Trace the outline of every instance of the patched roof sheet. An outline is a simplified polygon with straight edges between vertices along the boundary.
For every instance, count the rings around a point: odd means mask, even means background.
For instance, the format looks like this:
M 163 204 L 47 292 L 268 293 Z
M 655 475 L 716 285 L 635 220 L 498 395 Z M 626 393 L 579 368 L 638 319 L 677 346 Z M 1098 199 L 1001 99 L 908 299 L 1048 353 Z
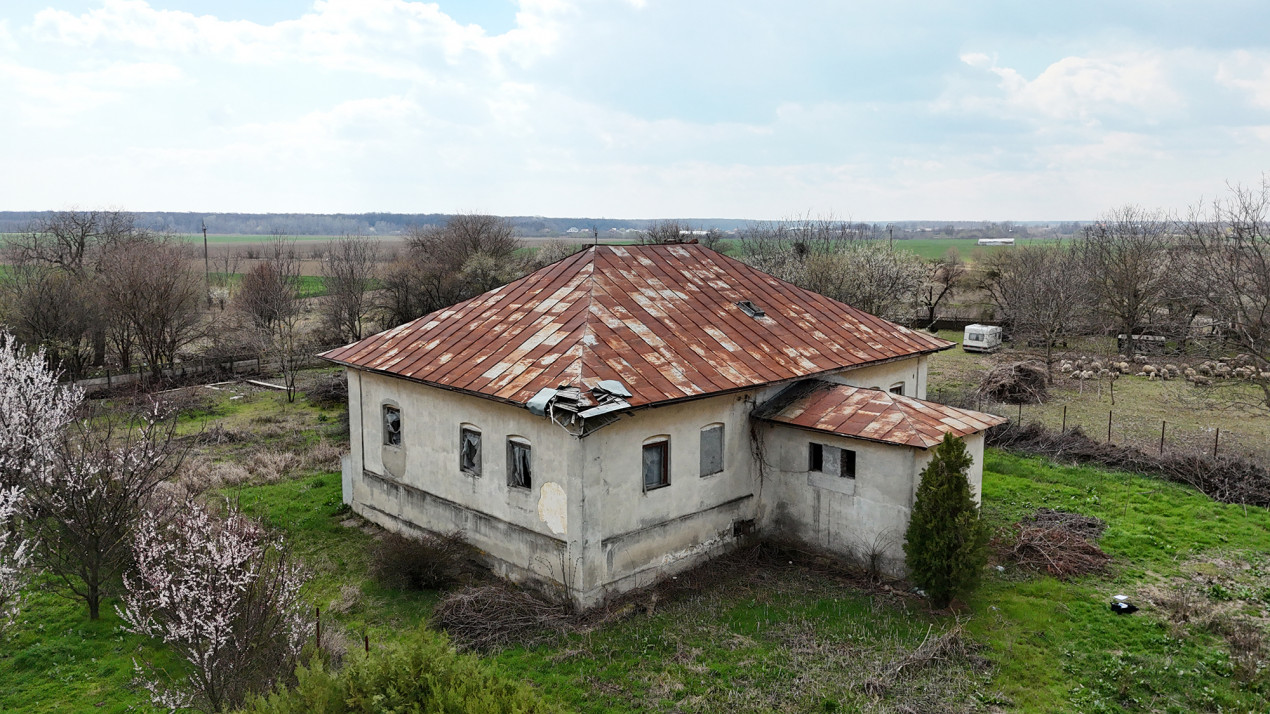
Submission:
M 874 389 L 855 387 L 816 380 L 810 380 L 790 387 L 759 408 L 753 416 L 770 421 L 855 438 L 927 449 L 941 442 L 945 434 L 962 437 L 1008 421 L 1003 417 L 949 406 Z
M 568 385 L 588 390 L 602 380 L 618 380 L 631 391 L 630 405 L 637 406 L 757 386 L 947 348 L 953 343 L 897 325 L 783 281 L 699 245 L 601 246 L 590 248 L 497 289 L 322 355 L 328 360 L 356 368 L 377 371 L 523 405 L 541 388 Z M 750 317 L 735 303 L 750 300 L 766 313 L 761 317 Z

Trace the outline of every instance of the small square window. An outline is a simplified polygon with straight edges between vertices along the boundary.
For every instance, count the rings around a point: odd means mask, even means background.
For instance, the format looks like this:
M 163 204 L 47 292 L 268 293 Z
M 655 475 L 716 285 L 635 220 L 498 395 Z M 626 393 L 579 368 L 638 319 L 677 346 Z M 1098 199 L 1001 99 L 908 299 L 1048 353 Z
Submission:
M 400 446 L 402 437 L 401 432 L 401 420 L 400 409 L 394 406 L 388 405 L 383 405 L 383 442 L 385 445 Z
M 723 444 L 724 427 L 721 423 L 703 428 L 700 432 L 700 476 L 706 476 L 722 472 L 724 467 Z
M 810 442 L 809 447 L 809 462 L 808 471 L 833 475 L 845 478 L 855 478 L 856 472 L 856 451 Z
M 643 445 L 642 459 L 644 491 L 651 490 L 670 485 L 669 462 L 669 442 L 665 440 Z
M 527 489 L 532 487 L 532 469 L 531 448 L 528 443 L 509 440 L 507 444 L 508 466 L 508 486 Z
M 905 390 L 905 383 L 901 382 L 893 385 L 889 388 L 889 392 L 896 395 L 904 396 Z
M 481 447 L 481 433 L 473 429 L 461 428 L 460 435 L 460 468 L 462 472 L 480 477 L 482 460 Z

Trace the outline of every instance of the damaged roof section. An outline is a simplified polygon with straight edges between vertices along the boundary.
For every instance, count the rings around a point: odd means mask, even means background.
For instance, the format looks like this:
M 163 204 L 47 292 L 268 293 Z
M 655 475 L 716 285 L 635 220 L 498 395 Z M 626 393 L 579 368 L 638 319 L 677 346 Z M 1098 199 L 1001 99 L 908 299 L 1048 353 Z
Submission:
M 702 246 L 690 245 L 596 246 L 490 292 L 322 355 L 328 360 L 354 368 L 371 370 L 523 405 L 546 388 L 575 387 L 584 395 L 611 380 L 623 386 L 630 396 L 619 398 L 634 407 L 806 377 L 839 369 L 945 349 L 952 344 L 926 333 L 907 329 L 780 280 Z
M 788 387 L 756 410 L 753 417 L 772 422 L 848 437 L 928 449 L 940 443 L 945 434 L 963 437 L 1006 422 L 1004 417 L 959 408 L 899 395 L 876 389 L 861 388 L 815 380 L 807 380 Z

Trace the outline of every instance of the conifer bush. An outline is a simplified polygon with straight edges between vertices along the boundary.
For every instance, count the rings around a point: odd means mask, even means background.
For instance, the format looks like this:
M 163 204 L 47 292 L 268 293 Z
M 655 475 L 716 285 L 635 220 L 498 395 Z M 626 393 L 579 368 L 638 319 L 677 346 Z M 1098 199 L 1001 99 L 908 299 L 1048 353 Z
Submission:
M 948 607 L 954 597 L 972 591 L 977 584 L 987 558 L 988 529 L 979 517 L 978 509 L 973 499 L 967 474 L 973 460 L 962 439 L 946 434 L 928 465 L 922 471 L 904 547 L 911 580 L 926 592 L 934 609 Z

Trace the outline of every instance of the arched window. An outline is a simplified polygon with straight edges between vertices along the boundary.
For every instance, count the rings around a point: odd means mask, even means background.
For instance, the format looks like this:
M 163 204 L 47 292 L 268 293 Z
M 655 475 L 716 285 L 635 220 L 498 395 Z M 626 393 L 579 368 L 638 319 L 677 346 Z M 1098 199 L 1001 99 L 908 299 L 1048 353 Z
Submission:
M 644 440 L 642 453 L 643 489 L 647 491 L 665 487 L 670 485 L 670 442 L 668 434 Z
M 382 410 L 382 422 L 383 444 L 393 446 L 401 446 L 402 440 L 402 426 L 401 413 L 399 407 L 389 404 L 384 404 Z
M 476 426 L 464 423 L 460 425 L 459 452 L 459 464 L 461 472 L 480 477 L 482 466 L 482 450 L 481 431 Z
M 507 463 L 508 485 L 512 487 L 529 489 L 532 485 L 532 457 L 531 446 L 528 440 L 517 436 L 509 436 L 507 440 Z
M 722 472 L 724 468 L 724 423 L 715 423 L 703 427 L 700 432 L 700 476 L 706 476 Z

